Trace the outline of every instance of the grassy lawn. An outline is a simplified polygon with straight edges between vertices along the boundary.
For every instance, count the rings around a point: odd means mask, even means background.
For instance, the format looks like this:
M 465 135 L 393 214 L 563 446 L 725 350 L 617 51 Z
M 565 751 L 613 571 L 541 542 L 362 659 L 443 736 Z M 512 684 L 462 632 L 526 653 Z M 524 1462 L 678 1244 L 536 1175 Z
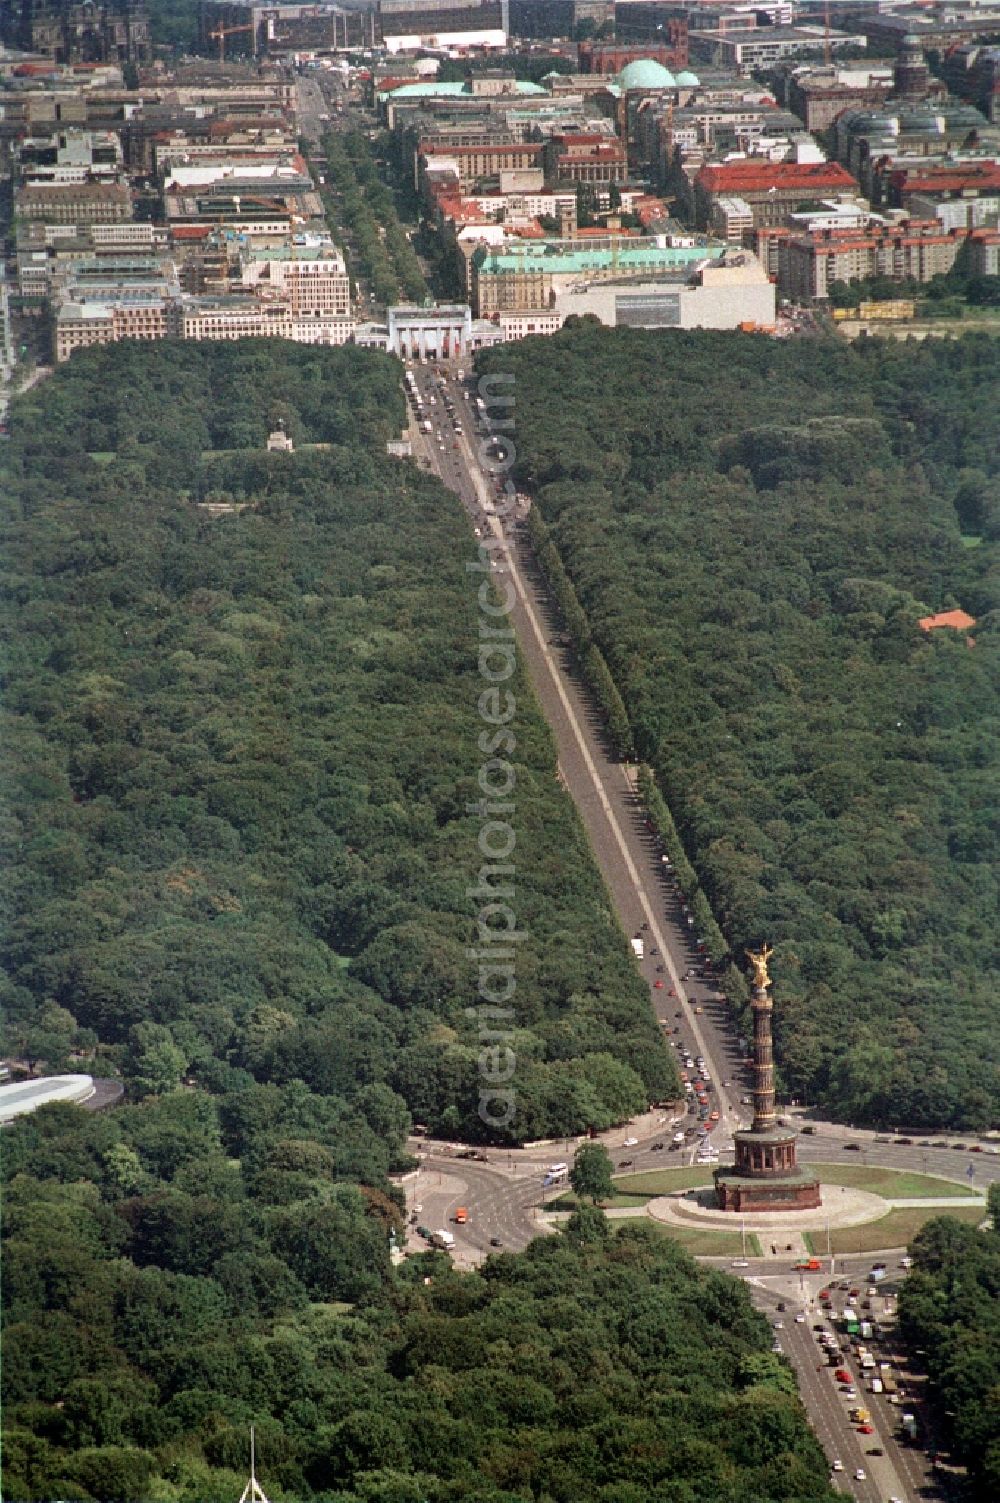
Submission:
M 639 1224 L 652 1230 L 656 1235 L 666 1237 L 676 1241 L 694 1256 L 713 1257 L 740 1257 L 743 1251 L 743 1242 L 739 1231 L 728 1232 L 697 1228 L 683 1228 L 643 1219 Z M 746 1238 L 746 1256 L 750 1258 L 763 1256 L 758 1237 L 749 1233 Z M 635 1224 L 627 1221 L 616 1225 L 617 1227 Z
M 632 1204 L 642 1203 L 653 1197 L 712 1183 L 711 1166 L 687 1166 L 674 1169 L 655 1170 L 615 1177 L 616 1192 L 630 1196 Z
M 957 1207 L 950 1211 L 939 1208 L 896 1209 L 877 1221 L 865 1225 L 832 1230 L 831 1244 L 833 1253 L 864 1252 L 906 1246 L 925 1222 L 945 1214 L 970 1224 L 978 1224 L 985 1216 L 985 1202 L 983 1208 L 971 1207 Z M 825 1232 L 820 1243 L 825 1249 Z
M 110 465 L 116 457 L 116 451 L 89 451 L 89 456 L 94 463 L 102 467 Z
M 650 1196 L 649 1194 L 621 1193 L 615 1191 L 611 1197 L 597 1202 L 599 1208 L 604 1209 L 637 1207 L 645 1205 Z M 545 1209 L 555 1211 L 574 1211 L 580 1203 L 574 1192 L 569 1191 L 553 1200 L 545 1203 Z M 583 1203 L 590 1204 L 589 1198 Z
M 967 1196 L 978 1193 L 978 1189 L 968 1183 L 961 1184 L 935 1176 L 893 1169 L 841 1163 L 809 1165 L 823 1182 L 864 1190 L 891 1199 L 924 1199 Z

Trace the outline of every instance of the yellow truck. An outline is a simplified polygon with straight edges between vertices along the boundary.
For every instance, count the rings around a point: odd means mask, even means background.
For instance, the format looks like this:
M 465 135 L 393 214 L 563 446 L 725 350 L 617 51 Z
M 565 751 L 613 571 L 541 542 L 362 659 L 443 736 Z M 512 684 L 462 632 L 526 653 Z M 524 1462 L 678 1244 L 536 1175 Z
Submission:
M 871 1418 L 870 1411 L 862 1406 L 856 1406 L 849 1411 L 852 1422 L 859 1424 L 869 1423 Z

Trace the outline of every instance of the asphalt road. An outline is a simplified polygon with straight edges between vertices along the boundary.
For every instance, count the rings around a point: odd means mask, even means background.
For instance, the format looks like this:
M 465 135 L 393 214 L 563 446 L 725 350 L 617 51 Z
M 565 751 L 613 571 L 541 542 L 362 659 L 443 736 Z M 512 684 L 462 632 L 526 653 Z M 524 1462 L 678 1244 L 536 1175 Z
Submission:
M 501 565 L 510 571 L 518 597 L 511 615 L 521 654 L 557 744 L 560 775 L 574 799 L 624 930 L 644 937 L 646 954 L 639 968 L 649 984 L 651 1003 L 669 1038 L 705 1060 L 712 1083 L 710 1097 L 721 1119 L 711 1138 L 723 1156 L 732 1147 L 732 1132 L 752 1115 L 740 1098 L 749 1094 L 750 1080 L 725 1008 L 710 978 L 683 976 L 700 964 L 690 924 L 649 832 L 634 793 L 633 773 L 607 754 L 597 716 L 561 644 L 560 629 L 516 520 L 504 528 L 492 512 L 493 485 L 483 474 L 479 425 L 470 393 L 455 380 L 456 361 L 439 367 L 464 432 L 457 435 L 442 402 L 442 385 L 433 368 L 417 365 L 413 370 L 434 429 L 430 435 L 411 429 L 415 455 L 460 497 L 475 527 L 507 538 Z M 848 1403 L 822 1359 L 812 1326 L 821 1320 L 813 1301 L 823 1278 L 803 1277 L 763 1260 L 753 1260 L 746 1276 L 755 1300 L 774 1317 L 779 1298 L 789 1305 L 780 1344 L 796 1369 L 804 1402 L 829 1458 L 843 1463 L 833 1482 L 859 1503 L 880 1503 L 893 1496 L 910 1503 L 939 1497 L 925 1453 L 895 1443 L 896 1414 L 884 1398 L 865 1396 L 876 1429 L 872 1437 L 860 1437 L 847 1416 Z M 491 1158 L 524 1165 L 520 1180 L 506 1168 L 461 1162 L 440 1151 L 427 1159 L 418 1178 L 423 1225 L 449 1227 L 461 1241 L 462 1262 L 490 1249 L 490 1237 L 498 1237 L 508 1249 L 523 1247 L 540 1228 L 534 1217 L 541 1195 L 540 1159 L 571 1157 L 558 1146 Z M 799 1138 L 799 1156 L 803 1162 L 828 1160 L 890 1167 L 957 1178 L 972 1166 L 971 1190 L 1000 1179 L 1000 1156 L 968 1153 L 973 1140 L 956 1135 L 901 1144 L 884 1135 L 809 1118 L 814 1134 Z M 676 1165 L 695 1156 L 693 1147 L 675 1155 L 651 1146 L 670 1137 L 662 1119 L 626 1151 L 635 1170 Z M 861 1278 L 874 1259 L 871 1255 L 836 1262 Z M 469 1209 L 470 1224 L 458 1229 L 448 1219 L 462 1203 Z M 884 1450 L 881 1458 L 864 1454 L 872 1445 Z M 795 1308 L 806 1312 L 804 1323 L 794 1321 Z M 867 1473 L 865 1481 L 854 1479 L 858 1467 Z

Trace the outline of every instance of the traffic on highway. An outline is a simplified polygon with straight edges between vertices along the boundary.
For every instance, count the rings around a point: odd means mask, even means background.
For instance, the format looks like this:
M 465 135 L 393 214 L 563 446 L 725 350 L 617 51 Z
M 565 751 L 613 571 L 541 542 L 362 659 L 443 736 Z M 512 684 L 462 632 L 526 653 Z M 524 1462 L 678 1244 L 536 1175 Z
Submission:
M 476 401 L 472 375 L 455 360 L 408 366 L 409 436 L 417 462 L 438 475 L 462 500 L 475 535 L 502 538 L 500 555 L 518 594 L 512 617 L 520 648 L 557 741 L 560 773 L 573 793 L 668 1045 L 675 1052 L 684 1083 L 684 1101 L 604 1136 L 617 1172 L 630 1173 L 672 1164 L 723 1164 L 733 1147 L 733 1133 L 752 1119 L 747 1041 L 737 1037 L 724 996 L 665 854 L 644 815 L 631 770 L 610 758 L 595 735 L 585 689 L 575 674 L 521 527 L 525 501 L 503 522 L 493 506 L 499 488 L 489 448 L 490 432 Z M 831 1463 L 833 1486 L 862 1503 L 910 1503 L 939 1496 L 930 1457 L 903 1434 L 893 1395 L 862 1390 L 857 1353 L 839 1351 L 851 1383 L 838 1383 L 828 1361 L 828 1342 L 840 1339 L 838 1302 L 866 1275 L 859 1259 L 836 1260 L 849 1288 L 834 1291 L 825 1259 L 816 1273 L 795 1270 L 778 1256 L 736 1260 L 756 1303 L 776 1322 L 775 1344 L 795 1367 L 804 1401 Z M 520 1150 L 492 1149 L 462 1159 L 459 1145 L 414 1143 L 422 1158 L 412 1189 L 411 1225 L 451 1230 L 454 1259 L 465 1266 L 501 1249 L 517 1250 L 552 1227 L 542 1207 L 561 1192 L 562 1176 L 550 1177 L 556 1161 L 571 1162 L 575 1143 L 540 1145 Z M 879 1134 L 786 1112 L 807 1132 L 798 1139 L 799 1161 L 824 1161 L 856 1153 L 858 1162 L 955 1178 L 958 1152 L 971 1188 L 980 1191 L 1000 1176 L 1000 1152 L 994 1144 Z M 897 1366 L 884 1292 L 879 1294 L 882 1332 L 869 1343 L 876 1363 Z M 459 1205 L 468 1211 L 464 1225 L 453 1223 Z M 875 1255 L 899 1263 L 900 1249 Z M 851 1411 L 865 1410 L 868 1417 L 853 1421 Z

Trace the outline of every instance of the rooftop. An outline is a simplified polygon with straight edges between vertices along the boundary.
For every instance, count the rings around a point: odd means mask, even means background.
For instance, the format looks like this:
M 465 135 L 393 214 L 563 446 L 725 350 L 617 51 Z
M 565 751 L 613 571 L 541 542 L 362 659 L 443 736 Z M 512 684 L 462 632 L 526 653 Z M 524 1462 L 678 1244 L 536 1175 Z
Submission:
M 41 1106 L 55 1101 L 82 1102 L 94 1094 L 93 1078 L 85 1073 L 47 1077 L 30 1081 L 0 1086 L 0 1124 L 8 1122 L 15 1118 L 32 1112 Z
M 661 64 L 652 59 L 639 59 L 628 63 L 621 71 L 617 81 L 622 90 L 627 91 L 643 89 L 658 89 L 675 87 L 676 81 L 673 74 Z
M 394 102 L 404 99 L 455 98 L 476 99 L 480 102 L 502 96 L 474 95 L 465 81 L 449 82 L 428 81 L 421 83 L 407 83 L 386 91 L 379 90 Z M 525 81 L 517 81 L 512 84 L 512 92 L 524 96 L 543 96 L 547 91 L 539 85 Z
M 539 244 L 512 251 L 485 250 L 479 263 L 481 272 L 493 273 L 506 272 L 581 273 L 613 266 L 623 271 L 658 269 L 673 266 L 680 268 L 710 259 L 717 259 L 722 252 L 701 246 L 662 248 L 654 244 L 624 245 L 614 250 L 588 246 L 579 250 L 569 251 L 546 244 Z
M 920 619 L 918 624 L 925 631 L 929 631 L 943 628 L 963 631 L 968 630 L 976 625 L 976 619 L 961 609 L 955 609 L 950 611 L 935 614 Z
M 696 181 L 708 191 L 737 195 L 749 191 L 765 191 L 771 188 L 794 188 L 806 191 L 843 187 L 856 190 L 858 185 L 853 176 L 842 166 L 836 162 L 807 163 L 748 161 L 738 161 L 721 164 L 707 164 L 699 170 Z

